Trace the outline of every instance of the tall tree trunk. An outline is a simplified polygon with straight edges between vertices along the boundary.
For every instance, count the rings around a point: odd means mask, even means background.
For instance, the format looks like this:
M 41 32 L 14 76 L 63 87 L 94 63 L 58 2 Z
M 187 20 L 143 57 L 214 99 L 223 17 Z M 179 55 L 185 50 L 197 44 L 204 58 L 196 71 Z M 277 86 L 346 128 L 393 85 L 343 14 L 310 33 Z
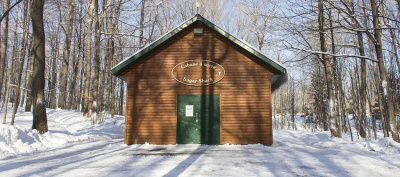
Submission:
M 113 12 L 116 10 L 114 9 L 109 9 L 107 12 L 107 16 L 112 17 L 112 18 L 109 18 L 107 22 L 107 30 L 109 34 L 109 35 L 104 36 L 106 37 L 106 60 L 105 64 L 107 67 L 106 71 L 108 72 L 109 68 L 111 68 L 113 64 L 113 54 L 112 54 L 114 50 L 113 31 L 114 27 L 113 29 Z M 107 112 L 108 110 L 112 117 L 114 116 L 111 112 L 111 108 L 113 107 L 111 104 L 111 91 L 113 88 L 112 78 L 108 73 L 106 78 L 108 85 L 107 83 L 106 102 L 106 110 Z
M 336 138 L 337 137 L 341 137 L 341 130 L 339 125 L 340 119 L 338 119 L 339 113 L 338 94 L 339 87 L 338 89 L 339 82 L 341 82 L 342 81 L 338 79 L 337 64 L 337 60 L 335 56 L 333 56 L 332 59 L 333 60 L 332 73 L 333 80 L 332 81 L 332 87 L 333 95 L 332 97 L 334 101 L 333 102 L 332 108 L 336 108 L 335 109 L 332 116 L 335 116 L 331 118 L 335 119 L 334 120 L 335 130 L 337 134 Z M 330 8 L 328 12 L 329 22 L 330 31 L 331 41 L 331 49 L 333 54 L 336 54 L 335 38 L 334 34 L 334 30 L 332 16 L 332 11 Z
M 99 80 L 100 60 L 100 35 L 101 37 L 100 28 L 100 23 L 98 15 L 98 0 L 95 0 L 94 7 L 95 28 L 95 40 L 94 44 L 95 46 L 93 62 L 92 79 L 91 91 L 92 105 L 92 113 L 96 113 L 97 117 L 99 112 L 98 107 L 98 94 Z
M 332 78 L 332 68 L 331 63 L 329 58 L 326 54 L 322 54 L 322 58 L 324 63 L 325 75 L 327 85 L 328 97 L 328 117 L 330 124 L 331 128 L 330 128 L 332 136 L 336 137 L 340 137 L 337 126 L 336 122 L 336 117 L 334 109 L 334 94 Z M 321 51 L 323 52 L 327 52 L 327 45 L 324 34 L 325 31 L 324 26 L 324 9 L 323 0 L 318 0 L 318 17 L 319 31 L 319 35 L 321 47 Z
M 88 29 L 87 34 L 86 51 L 85 58 L 86 62 L 85 77 L 84 89 L 83 104 L 83 114 L 88 117 L 91 115 L 88 115 L 89 111 L 90 97 L 89 93 L 91 76 L 91 60 L 92 32 L 92 28 L 94 17 L 94 11 L 96 0 L 91 0 L 91 2 L 89 12 Z
M 115 44 L 114 33 L 116 32 L 116 28 L 118 25 L 119 20 L 120 12 L 121 1 L 119 1 L 118 6 L 117 6 L 115 11 L 114 12 L 115 16 L 111 27 L 111 52 L 112 59 L 110 62 L 110 68 L 116 63 L 117 59 L 117 52 L 115 52 Z M 117 83 L 116 79 L 113 77 L 111 77 L 110 90 L 111 94 L 110 92 L 111 104 L 110 102 L 111 110 L 111 117 L 114 118 L 114 116 L 116 113 L 115 106 L 116 108 L 115 103 L 116 98 L 115 95 L 115 90 Z
M 377 139 L 376 128 L 376 117 L 373 113 L 373 107 L 371 99 L 372 97 L 371 95 L 372 85 L 368 85 L 371 87 L 367 87 L 368 89 L 367 99 L 369 107 L 369 112 L 370 114 L 372 127 L 374 135 L 375 140 Z
M 58 72 L 58 68 L 57 70 L 58 63 L 57 63 L 59 55 L 59 35 L 55 35 L 55 39 L 51 38 L 50 47 L 51 45 L 51 65 L 51 71 L 50 68 L 48 73 L 47 71 L 48 76 L 47 77 L 51 79 L 47 79 L 48 90 L 49 90 L 46 95 L 47 95 L 47 100 L 50 100 L 46 103 L 48 107 L 48 108 L 55 109 L 57 105 L 57 84 L 58 78 L 57 80 Z M 59 33 L 62 20 L 61 16 L 60 14 L 58 21 L 57 34 Z
M 340 109 L 340 113 L 342 121 L 342 126 L 341 124 L 342 129 L 346 134 L 348 130 L 347 126 L 346 115 L 346 97 L 343 89 L 342 76 L 342 68 L 344 61 L 339 61 L 341 64 L 338 66 L 337 71 L 338 72 L 337 75 L 338 78 L 337 79 L 341 82 L 338 82 L 338 93 L 340 100 L 339 98 Z
M 58 105 L 61 109 L 65 109 L 66 107 L 67 83 L 67 79 L 69 63 L 71 43 L 72 34 L 73 30 L 73 23 L 74 11 L 73 0 L 69 0 L 69 18 L 67 26 L 67 31 L 65 31 L 65 44 L 63 52 L 62 69 L 60 80 L 59 94 Z
M 377 67 L 376 68 L 377 63 L 372 63 L 373 71 L 373 76 L 375 87 L 376 87 L 377 95 L 379 110 L 379 114 L 382 124 L 384 137 L 388 137 L 389 135 L 388 131 L 389 131 L 387 127 L 387 123 L 384 112 L 385 111 L 382 99 L 382 95 L 380 82 L 379 79 L 379 75 Z M 369 48 L 373 48 L 373 43 L 371 39 L 368 40 L 369 44 Z M 374 55 L 373 51 L 371 49 L 370 51 L 370 56 L 373 57 Z
M 76 57 L 77 57 L 75 53 L 76 49 L 75 50 L 76 46 L 75 44 L 73 47 L 74 48 L 73 52 L 72 61 L 73 66 L 72 67 L 73 69 L 71 78 L 72 80 L 69 89 L 69 95 L 67 109 L 71 109 L 70 110 L 74 109 L 74 104 L 73 104 L 75 99 L 74 99 L 76 95 L 75 96 L 76 91 L 75 93 L 76 78 L 78 74 L 79 64 L 79 56 L 77 60 Z M 75 42 L 76 44 L 76 39 Z
M 13 110 L 12 115 L 11 125 L 14 125 L 15 115 L 19 106 L 20 98 L 21 84 L 21 80 L 23 72 L 23 68 L 26 54 L 26 49 L 28 38 L 27 30 L 28 28 L 28 9 L 28 4 L 26 1 L 24 4 L 25 6 L 24 11 L 23 30 L 23 36 L 21 42 L 21 50 L 19 60 L 19 65 L 15 73 L 19 76 L 16 77 L 16 93 L 14 97 L 14 106 Z
M 27 88 L 30 90 L 27 90 L 26 102 L 25 107 L 25 112 L 31 112 L 32 101 L 33 101 L 32 95 L 32 91 L 33 73 L 33 67 L 34 65 L 33 54 L 31 50 L 28 54 L 28 59 L 30 62 L 28 63 L 30 63 L 28 67 L 29 67 L 29 73 L 27 83 Z M 30 51 L 32 48 L 32 40 L 29 47 Z
M 9 15 L 7 14 L 1 24 L 1 35 L 0 54 L 0 101 L 2 96 L 3 83 L 4 77 L 5 65 L 7 54 L 8 35 L 8 27 Z M 3 3 L 3 9 L 9 9 L 10 4 L 10 0 L 4 0 Z
M 395 113 L 394 107 L 394 103 L 392 99 L 392 93 L 390 92 L 388 82 L 386 70 L 383 59 L 383 53 L 382 32 L 382 26 L 381 22 L 379 18 L 378 6 L 376 0 L 370 0 L 371 4 L 372 14 L 373 18 L 373 22 L 375 41 L 374 43 L 377 57 L 379 70 L 381 81 L 382 86 L 384 90 L 383 98 L 386 100 L 386 103 L 388 107 L 388 113 L 390 121 L 390 128 L 392 135 L 393 140 L 397 142 L 400 142 L 399 134 L 397 129 Z
M 353 68 L 354 75 L 350 75 L 351 82 L 352 86 L 351 88 L 352 100 L 353 107 L 354 117 L 354 121 L 357 133 L 358 137 L 359 136 L 361 131 L 360 130 L 361 121 L 360 120 L 360 102 L 357 100 L 360 100 L 360 96 L 357 91 L 360 90 L 360 86 L 359 82 L 360 78 L 359 73 L 359 63 L 356 59 L 355 63 L 354 70 Z M 352 73 L 351 71 L 350 73 Z
M 32 0 L 31 8 L 30 13 L 32 21 L 32 27 L 33 31 L 32 36 L 32 50 L 34 62 L 33 79 L 35 82 L 32 87 L 33 107 L 33 120 L 32 129 L 36 129 L 41 134 L 45 133 L 48 131 L 46 110 L 44 93 L 45 81 L 44 75 L 45 73 L 45 37 L 43 19 L 43 14 L 44 0 Z
M 25 105 L 27 104 L 24 104 L 25 102 L 28 90 L 27 91 L 28 85 L 28 81 L 29 71 L 30 73 L 29 68 L 30 64 L 29 60 L 30 61 L 27 57 L 26 61 L 27 61 L 25 65 L 25 71 L 23 81 L 24 85 L 23 88 L 25 88 L 22 93 L 20 104 L 21 107 Z M 28 42 L 26 47 L 28 48 Z M 28 52 L 29 54 L 29 49 Z M 26 48 L 25 50 L 27 50 Z
M 83 57 L 80 55 L 78 55 L 78 61 L 76 61 L 76 62 L 78 69 L 76 75 L 77 78 L 79 76 L 79 86 L 76 92 L 76 105 L 75 109 L 81 111 L 82 111 L 83 105 L 83 90 L 84 84 L 83 86 L 84 72 L 84 66 L 85 68 L 84 61 L 84 57 Z M 78 49 L 79 53 L 85 48 L 85 44 L 84 40 L 85 38 L 84 34 L 83 24 L 81 21 L 84 21 L 82 20 L 81 20 L 78 25 L 79 30 L 77 30 Z M 78 15 L 77 19 L 83 19 L 84 14 L 84 10 L 83 6 L 80 6 Z M 80 3 L 83 3 L 83 0 L 79 0 Z M 79 71 L 79 75 L 78 74 Z
M 360 80 L 361 83 L 359 91 L 360 99 L 360 108 L 361 106 L 360 115 L 360 135 L 362 138 L 366 138 L 366 86 L 367 88 L 366 81 L 366 63 L 364 59 L 361 59 L 361 76 Z M 358 41 L 358 45 L 359 51 L 361 56 L 365 56 L 365 55 L 362 32 L 357 32 Z
M 295 127 L 295 92 L 294 83 L 294 79 L 292 76 L 291 93 L 291 114 L 292 128 L 294 131 Z
M 81 61 L 80 66 L 80 81 L 78 94 L 77 103 L 78 110 L 82 111 L 83 113 L 84 104 L 84 100 L 83 96 L 84 90 L 84 70 L 85 72 L 84 67 L 85 67 L 84 62 L 85 62 L 84 59 L 86 58 L 80 58 Z

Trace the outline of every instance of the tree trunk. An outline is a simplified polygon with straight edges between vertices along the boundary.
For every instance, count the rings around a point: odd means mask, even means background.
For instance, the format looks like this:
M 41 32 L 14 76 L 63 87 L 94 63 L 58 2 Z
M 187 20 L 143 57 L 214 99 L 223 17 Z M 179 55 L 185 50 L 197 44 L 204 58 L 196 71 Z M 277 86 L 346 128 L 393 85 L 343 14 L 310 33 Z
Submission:
M 28 54 L 28 60 L 30 61 L 29 70 L 29 74 L 27 84 L 27 88 L 31 90 L 27 90 L 26 102 L 25 107 L 25 112 L 31 112 L 32 101 L 33 101 L 32 95 L 32 91 L 33 73 L 33 64 L 34 66 L 33 54 L 31 50 Z M 32 48 L 32 40 L 29 47 L 30 51 Z
M 112 60 L 110 66 L 112 66 L 116 63 L 117 59 L 117 52 L 115 52 L 115 45 L 114 34 L 116 30 L 116 26 L 118 26 L 119 19 L 120 13 L 120 7 L 122 3 L 119 1 L 117 8 L 116 6 L 114 22 L 112 26 L 112 30 L 111 35 L 112 42 L 111 46 Z M 116 99 L 115 94 L 115 90 L 117 83 L 115 77 L 111 77 L 110 89 L 111 93 L 110 92 L 111 101 L 110 106 L 111 104 L 111 117 L 114 118 L 115 113 L 116 115 L 115 103 Z
M 370 85 L 371 86 L 366 88 L 369 88 L 368 91 L 369 94 L 367 94 L 367 99 L 369 107 L 369 111 L 371 119 L 372 127 L 374 135 L 375 140 L 377 139 L 376 128 L 376 117 L 373 113 L 373 108 L 371 98 L 372 97 L 371 94 L 372 86 Z
M 333 98 L 333 102 L 332 109 L 334 108 L 333 113 L 332 117 L 334 122 L 335 127 L 335 131 L 337 134 L 336 138 L 337 137 L 341 137 L 341 130 L 339 125 L 340 123 L 340 119 L 338 119 L 339 113 L 338 94 L 338 86 L 340 82 L 341 84 L 341 80 L 338 80 L 337 64 L 337 60 L 335 56 L 332 57 L 333 62 L 332 71 L 332 88 L 331 88 L 333 93 L 331 98 Z M 331 41 L 331 49 L 333 54 L 336 54 L 335 38 L 334 34 L 334 30 L 332 16 L 332 11 L 330 8 L 328 12 Z
M 83 90 L 84 84 L 83 86 L 84 72 L 84 66 L 85 68 L 84 61 L 84 57 L 80 55 L 78 55 L 78 61 L 76 61 L 76 67 L 78 67 L 76 75 L 77 78 L 79 76 L 79 87 L 77 88 L 76 95 L 76 110 L 82 111 L 83 105 Z M 83 23 L 79 23 L 78 28 L 80 29 L 75 33 L 77 33 L 77 37 L 78 45 L 77 49 L 79 53 L 85 48 L 85 44 L 84 42 L 85 36 L 83 30 Z M 76 18 L 82 19 L 84 15 L 84 11 L 82 6 L 80 6 L 79 9 L 78 17 Z M 81 3 L 84 0 L 80 0 Z M 79 71 L 79 75 L 78 74 Z
M 390 123 L 390 128 L 392 135 L 393 140 L 397 142 L 400 142 L 399 134 L 397 129 L 395 113 L 393 100 L 392 99 L 392 94 L 389 89 L 388 81 L 387 77 L 386 70 L 383 59 L 383 49 L 382 36 L 382 32 L 381 27 L 382 29 L 381 20 L 380 22 L 379 17 L 378 6 L 376 0 L 370 0 L 371 4 L 372 13 L 373 19 L 374 34 L 375 38 L 376 41 L 374 42 L 375 46 L 376 53 L 381 81 L 382 86 L 384 90 L 383 98 L 386 100 L 386 103 L 388 107 L 388 112 Z
M 364 59 L 361 59 L 361 83 L 359 91 L 360 97 L 360 102 L 361 110 L 360 117 L 361 115 L 360 126 L 360 135 L 362 138 L 366 138 L 366 86 L 367 88 L 366 81 L 366 63 Z M 365 55 L 362 32 L 357 32 L 358 41 L 358 45 L 359 51 L 361 56 L 365 56 Z
M 85 77 L 84 89 L 83 104 L 83 114 L 88 117 L 90 116 L 89 113 L 89 104 L 91 99 L 90 98 L 89 91 L 90 87 L 91 71 L 91 54 L 92 32 L 92 28 L 94 17 L 95 16 L 93 10 L 94 12 L 94 7 L 96 2 L 98 2 L 96 0 L 92 0 L 90 6 L 89 12 L 88 29 L 87 34 L 86 51 L 85 58 L 86 62 Z
M 7 54 L 8 35 L 8 27 L 9 15 L 7 14 L 1 24 L 1 35 L 0 54 L 0 101 L 2 96 L 3 83 L 4 77 L 5 65 Z M 10 4 L 10 0 L 4 0 L 3 3 L 3 9 L 9 9 Z
M 55 44 L 56 43 L 53 49 L 52 55 L 52 65 L 51 80 L 49 80 L 51 84 L 47 84 L 51 86 L 49 90 L 50 98 L 49 104 L 50 103 L 49 107 L 53 109 L 55 109 L 57 105 L 57 87 L 57 77 L 58 73 L 57 68 L 58 65 L 57 60 L 59 55 L 58 54 L 59 47 L 58 46 L 59 41 L 57 36 Z M 49 79 L 50 77 L 50 72 L 49 74 Z
M 324 64 L 326 83 L 327 83 L 328 99 L 328 117 L 327 117 L 330 123 L 331 129 L 330 127 L 331 133 L 331 135 L 335 137 L 340 137 L 340 135 L 338 131 L 336 117 L 334 109 L 334 93 L 332 79 L 332 68 L 330 60 L 326 54 L 323 54 L 322 56 Z M 321 47 L 321 51 L 323 52 L 327 52 L 327 44 L 325 40 L 324 31 L 324 13 L 323 0 L 318 0 L 318 13 L 319 35 Z M 331 127 L 334 126 L 336 127 Z
M 99 112 L 98 107 L 98 100 L 99 80 L 100 60 L 100 35 L 101 37 L 100 28 L 100 23 L 98 15 L 98 0 L 95 0 L 94 7 L 95 28 L 95 44 L 94 42 L 95 48 L 93 61 L 92 80 L 91 90 L 92 106 L 92 113 L 96 113 L 97 117 Z
M 28 59 L 25 61 L 27 61 L 24 68 L 25 68 L 25 71 L 23 81 L 23 88 L 25 88 L 22 92 L 22 94 L 20 102 L 20 107 L 22 107 L 26 104 L 23 103 L 25 103 L 27 90 L 26 91 L 27 87 L 27 84 L 28 74 L 29 76 L 28 71 L 29 71 L 28 68 L 30 64 Z
M 59 94 L 58 105 L 59 108 L 64 109 L 66 108 L 67 82 L 68 69 L 69 65 L 70 51 L 71 41 L 73 29 L 73 23 L 74 11 L 73 0 L 69 0 L 69 18 L 67 27 L 67 31 L 65 31 L 65 44 L 63 52 L 62 69 L 60 80 Z
M 32 21 L 32 30 L 33 28 L 32 37 L 32 50 L 34 62 L 33 79 L 35 82 L 32 87 L 33 107 L 33 120 L 32 129 L 36 129 L 41 134 L 45 133 L 48 131 L 46 110 L 44 93 L 45 81 L 45 37 L 43 19 L 43 14 L 44 0 L 32 0 L 31 8 L 30 12 Z
M 373 71 L 373 76 L 375 87 L 376 87 L 377 95 L 379 110 L 379 114 L 382 124 L 384 137 L 388 137 L 389 135 L 385 116 L 384 115 L 384 111 L 385 111 L 382 99 L 382 95 L 381 88 L 379 80 L 379 76 L 378 72 L 377 67 L 376 68 L 377 63 L 372 63 Z M 372 41 L 370 40 L 368 40 L 369 44 L 369 48 L 372 48 L 373 46 Z M 371 49 L 370 51 L 370 56 L 373 57 L 374 55 L 373 51 Z
M 75 50 L 76 45 L 74 45 L 74 53 L 72 57 L 72 61 L 73 67 L 72 65 L 73 69 L 71 78 L 72 80 L 69 89 L 69 95 L 67 109 L 71 109 L 70 110 L 74 109 L 74 105 L 73 105 L 76 91 L 75 93 L 76 78 L 78 74 L 79 64 L 79 58 L 78 60 L 76 59 Z M 76 43 L 76 40 L 75 41 Z
M 295 93 L 294 82 L 294 78 L 292 78 L 292 84 L 291 93 L 292 91 L 291 96 L 291 114 L 292 128 L 294 131 L 295 127 Z
M 113 66 L 114 58 L 114 26 L 113 19 L 115 18 L 110 18 L 108 22 L 107 30 L 111 34 L 106 36 L 106 46 L 107 46 L 106 50 L 107 68 L 111 68 Z M 113 77 L 109 75 L 108 74 L 107 80 L 108 86 L 107 84 L 106 104 L 106 110 L 110 112 L 112 119 L 114 116 L 114 112 L 113 114 L 112 110 L 114 106 L 111 101 L 116 98 L 112 98 L 112 94 L 114 87 Z M 113 17 L 113 13 L 117 9 L 110 9 L 108 12 L 108 16 Z M 117 21 L 117 19 L 114 20 Z

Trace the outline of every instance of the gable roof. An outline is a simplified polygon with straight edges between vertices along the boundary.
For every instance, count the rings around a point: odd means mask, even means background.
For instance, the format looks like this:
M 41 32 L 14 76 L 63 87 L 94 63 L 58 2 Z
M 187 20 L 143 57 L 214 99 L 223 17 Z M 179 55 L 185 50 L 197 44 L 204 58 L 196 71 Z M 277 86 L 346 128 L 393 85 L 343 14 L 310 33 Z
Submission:
M 280 75 L 275 75 L 271 77 L 271 83 L 273 91 L 282 84 L 286 81 L 286 68 L 278 62 L 271 59 L 262 54 L 261 52 L 249 44 L 233 36 L 210 21 L 203 17 L 199 14 L 197 14 L 184 22 L 174 29 L 162 36 L 146 47 L 141 49 L 131 56 L 125 59 L 111 69 L 111 74 L 120 78 L 126 81 L 126 77 L 118 75 L 159 48 L 164 44 L 168 42 L 176 36 L 180 34 L 187 29 L 188 29 L 198 22 L 200 22 L 215 32 L 219 34 L 254 56 L 262 61 L 267 65 L 270 66 L 277 71 Z

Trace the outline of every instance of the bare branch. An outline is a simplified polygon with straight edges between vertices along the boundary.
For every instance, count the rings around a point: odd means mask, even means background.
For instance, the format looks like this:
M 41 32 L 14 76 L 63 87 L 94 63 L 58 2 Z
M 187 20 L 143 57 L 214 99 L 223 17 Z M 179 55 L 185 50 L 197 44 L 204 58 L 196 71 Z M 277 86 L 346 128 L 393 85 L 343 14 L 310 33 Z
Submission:
M 316 51 L 312 50 L 303 49 L 296 47 L 292 46 L 289 48 L 302 51 L 314 54 L 328 55 L 334 57 L 343 58 L 356 57 L 354 58 L 366 59 L 374 62 L 378 62 L 379 61 L 372 58 L 364 56 L 355 55 L 351 54 L 334 54 L 327 52 Z
M 10 11 L 18 4 L 24 0 L 18 0 L 17 2 L 8 9 L 5 11 L 0 20 L 0 24 L 4 18 L 8 15 L 9 11 Z

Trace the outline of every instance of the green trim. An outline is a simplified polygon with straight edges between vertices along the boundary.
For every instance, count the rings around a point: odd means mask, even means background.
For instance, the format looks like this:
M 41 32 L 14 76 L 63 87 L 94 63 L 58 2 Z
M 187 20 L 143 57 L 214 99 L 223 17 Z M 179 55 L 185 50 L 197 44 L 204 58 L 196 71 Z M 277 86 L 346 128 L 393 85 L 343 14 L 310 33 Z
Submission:
M 274 61 L 265 56 L 257 50 L 252 47 L 248 44 L 238 39 L 214 24 L 197 13 L 195 16 L 181 24 L 181 25 L 174 29 L 146 47 L 139 51 L 133 55 L 127 58 L 111 69 L 111 74 L 120 78 L 126 81 L 126 79 L 118 75 L 131 66 L 147 56 L 177 35 L 181 33 L 195 24 L 195 22 L 199 21 L 214 31 L 221 35 L 225 37 L 237 45 L 250 53 L 267 64 L 275 69 L 281 74 L 285 74 L 287 69 Z

